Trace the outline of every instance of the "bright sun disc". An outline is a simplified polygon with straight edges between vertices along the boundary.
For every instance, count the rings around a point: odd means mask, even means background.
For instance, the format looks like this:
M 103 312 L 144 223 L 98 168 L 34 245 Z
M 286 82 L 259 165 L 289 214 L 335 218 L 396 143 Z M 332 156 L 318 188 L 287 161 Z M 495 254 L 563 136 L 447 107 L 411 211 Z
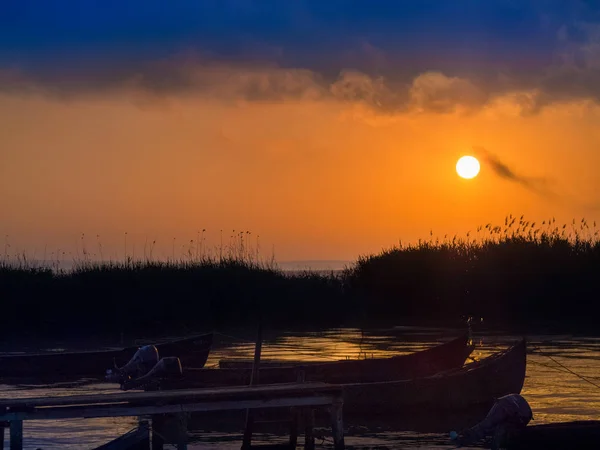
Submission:
M 458 161 L 456 165 L 456 170 L 459 176 L 466 179 L 470 179 L 476 177 L 480 170 L 480 163 L 475 157 L 471 156 L 462 156 Z

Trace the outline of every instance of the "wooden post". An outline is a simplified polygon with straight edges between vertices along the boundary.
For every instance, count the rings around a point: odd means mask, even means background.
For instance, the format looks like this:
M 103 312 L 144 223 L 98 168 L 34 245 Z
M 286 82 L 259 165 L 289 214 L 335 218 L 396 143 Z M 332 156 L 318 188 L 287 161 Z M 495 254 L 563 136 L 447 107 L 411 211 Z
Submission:
M 314 450 L 315 448 L 314 426 L 315 422 L 314 409 L 310 407 L 305 409 L 305 450 Z
M 187 427 L 188 417 L 186 413 L 181 413 L 176 416 L 177 422 L 177 435 L 178 437 L 177 450 L 187 450 L 188 446 L 187 445 Z
M 259 324 L 256 341 L 252 373 L 251 375 L 250 386 L 254 385 L 259 384 L 259 369 L 261 353 L 262 345 L 262 326 L 263 325 Z
M 163 450 L 164 446 L 164 440 L 163 436 L 164 430 L 163 424 L 164 420 L 160 415 L 153 415 L 151 419 L 151 432 L 152 446 L 152 450 Z
M 23 450 L 23 422 L 19 420 L 15 420 L 10 422 L 10 450 Z
M 341 450 L 345 449 L 344 437 L 343 422 L 343 402 L 341 398 L 338 398 L 333 404 L 331 410 L 332 428 L 332 432 L 334 443 L 334 450 Z
M 291 449 L 295 449 L 297 445 L 298 429 L 298 409 L 295 407 L 291 407 L 290 410 L 291 417 L 289 445 Z
M 259 369 L 262 344 L 262 323 L 259 322 L 255 347 L 254 358 L 250 382 L 250 387 L 259 383 Z M 251 448 L 251 444 L 253 424 L 253 413 L 249 408 L 246 412 L 246 423 L 241 450 L 248 450 Z
M 163 450 L 165 444 L 176 444 L 178 450 L 186 450 L 188 438 L 187 432 L 188 414 L 184 412 L 182 413 L 173 413 L 157 415 L 152 415 L 152 450 Z
M 300 410 L 294 406 L 290 410 L 291 415 L 290 436 L 289 444 L 292 449 L 296 449 L 297 444 L 298 426 Z M 305 373 L 304 369 L 299 369 L 297 372 L 296 382 L 300 383 L 304 382 L 305 378 Z

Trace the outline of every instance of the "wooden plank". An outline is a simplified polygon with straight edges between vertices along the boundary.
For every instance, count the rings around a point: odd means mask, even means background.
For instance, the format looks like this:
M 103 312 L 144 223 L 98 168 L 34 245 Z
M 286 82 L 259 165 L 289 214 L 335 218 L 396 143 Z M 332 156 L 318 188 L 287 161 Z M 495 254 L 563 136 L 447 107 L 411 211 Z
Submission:
M 342 386 L 316 382 L 308 383 L 292 383 L 254 386 L 245 386 L 199 389 L 186 389 L 166 391 L 138 392 L 122 392 L 111 394 L 100 394 L 12 399 L 0 399 L 0 409 L 26 407 L 81 405 L 123 403 L 136 404 L 166 402 L 179 402 L 216 401 L 230 399 L 250 400 L 255 398 L 295 396 L 305 395 L 309 396 L 319 393 L 333 394 L 342 392 Z
M 224 410 L 235 410 L 259 408 L 267 408 L 300 406 L 327 406 L 333 404 L 334 398 L 330 396 L 321 395 L 309 397 L 292 397 L 273 399 L 234 400 L 228 401 L 157 405 L 144 405 L 132 406 L 128 405 L 108 406 L 100 405 L 90 406 L 48 407 L 27 411 L 5 413 L 0 415 L 0 420 L 47 420 L 77 418 L 118 417 L 187 412 L 204 412 Z
M 10 450 L 23 450 L 23 422 L 20 420 L 15 420 L 10 422 Z

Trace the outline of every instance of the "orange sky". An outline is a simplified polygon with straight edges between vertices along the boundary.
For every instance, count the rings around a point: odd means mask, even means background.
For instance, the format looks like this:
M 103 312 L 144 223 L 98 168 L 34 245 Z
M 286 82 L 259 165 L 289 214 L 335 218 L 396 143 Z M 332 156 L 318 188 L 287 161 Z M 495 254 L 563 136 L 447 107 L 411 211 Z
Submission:
M 66 99 L 33 92 L 26 95 L 0 94 L 0 233 L 11 246 L 9 252 L 26 251 L 30 257 L 60 250 L 75 253 L 83 232 L 89 252 L 95 253 L 101 241 L 105 256 L 123 257 L 126 231 L 129 251 L 141 256 L 145 239 L 157 241 L 154 257 L 171 256 L 174 236 L 176 240 L 176 256 L 180 256 L 182 246 L 204 229 L 208 245 L 219 245 L 221 228 L 227 242 L 232 230 L 247 230 L 260 237 L 262 255 L 269 256 L 274 245 L 277 260 L 320 259 L 351 259 L 403 241 L 408 242 L 423 237 L 466 232 L 488 222 L 501 222 L 508 212 L 538 220 L 554 216 L 561 221 L 584 217 L 590 220 L 600 218 L 600 151 L 600 108 L 587 100 L 552 104 L 536 114 L 526 114 L 522 98 L 509 92 L 485 102 L 470 102 L 464 85 L 443 86 L 462 95 L 442 95 L 443 108 L 431 108 L 428 104 L 444 82 L 443 77 L 423 86 L 414 80 L 409 108 L 402 112 L 381 113 L 363 102 L 311 95 L 310 85 L 304 97 L 256 102 L 236 98 L 236 80 L 219 86 L 217 95 L 212 92 L 171 94 L 158 99 L 131 86 L 99 95 L 84 95 Z M 483 160 L 479 177 L 463 181 L 455 174 L 455 161 L 474 146 L 483 146 L 521 178 L 545 178 L 545 188 L 554 195 L 535 192 L 516 182 L 501 177 Z

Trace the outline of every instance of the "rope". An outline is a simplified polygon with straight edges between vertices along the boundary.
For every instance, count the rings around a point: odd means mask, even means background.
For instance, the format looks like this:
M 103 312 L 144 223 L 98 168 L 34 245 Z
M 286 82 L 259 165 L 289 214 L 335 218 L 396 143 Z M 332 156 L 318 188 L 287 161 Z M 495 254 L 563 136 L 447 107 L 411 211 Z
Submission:
M 539 353 L 548 358 L 556 364 L 564 369 L 568 372 L 577 377 L 587 382 L 597 388 L 600 389 L 600 385 L 573 371 L 561 363 L 556 360 L 551 356 L 544 353 L 539 347 L 540 346 L 534 346 L 534 347 Z
M 558 371 L 562 373 L 569 373 L 569 371 L 562 369 L 563 368 L 553 366 L 539 362 L 535 361 L 528 361 L 528 364 L 534 364 Z

